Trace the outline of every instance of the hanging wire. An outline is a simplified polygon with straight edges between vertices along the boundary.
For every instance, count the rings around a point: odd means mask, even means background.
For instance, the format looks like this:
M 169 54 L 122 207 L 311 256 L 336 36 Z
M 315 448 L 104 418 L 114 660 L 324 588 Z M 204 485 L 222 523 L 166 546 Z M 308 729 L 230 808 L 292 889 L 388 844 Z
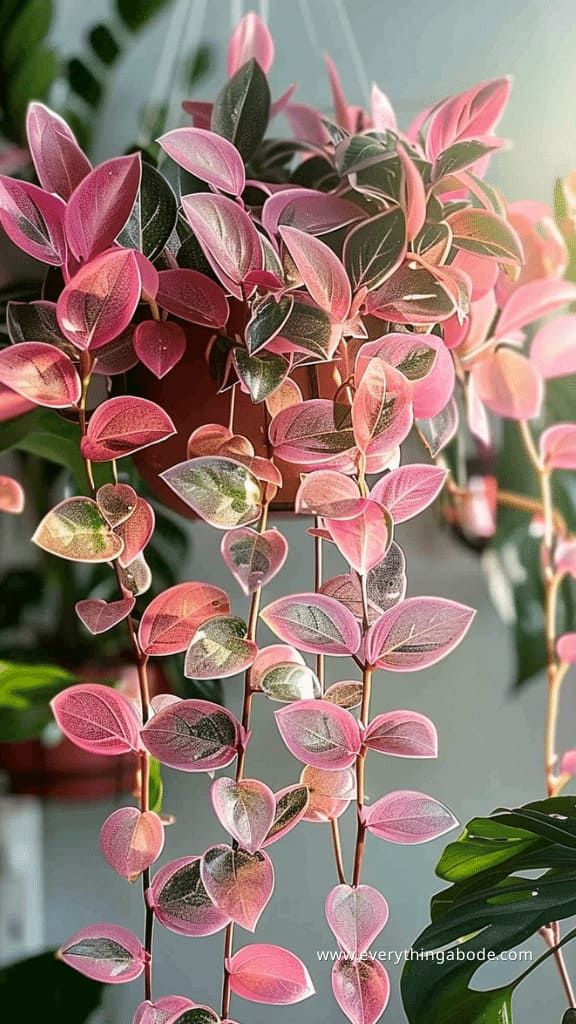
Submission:
M 269 0 L 259 0 L 259 14 L 264 23 L 268 25 L 269 19 Z
M 299 5 L 303 21 L 311 44 L 314 50 L 320 55 L 322 55 L 322 51 L 312 15 L 311 9 L 308 5 L 307 0 L 299 0 Z
M 164 42 L 148 94 L 150 106 L 159 105 L 166 99 L 174 73 L 174 53 L 181 38 L 188 11 L 189 0 L 181 0 L 175 6 L 166 31 Z
M 204 25 L 208 0 L 189 0 L 188 12 L 174 58 L 171 80 L 171 87 L 167 102 L 166 125 L 173 128 L 181 118 L 181 83 L 180 78 L 183 62 L 188 52 L 194 52 L 199 45 Z
M 355 72 L 360 88 L 361 94 L 366 104 L 369 104 L 370 98 L 370 83 L 366 73 L 363 58 L 354 33 L 350 19 L 344 4 L 343 0 L 331 0 L 334 4 Z
M 230 20 L 231 28 L 234 29 L 243 16 L 243 0 L 231 0 L 230 7 Z

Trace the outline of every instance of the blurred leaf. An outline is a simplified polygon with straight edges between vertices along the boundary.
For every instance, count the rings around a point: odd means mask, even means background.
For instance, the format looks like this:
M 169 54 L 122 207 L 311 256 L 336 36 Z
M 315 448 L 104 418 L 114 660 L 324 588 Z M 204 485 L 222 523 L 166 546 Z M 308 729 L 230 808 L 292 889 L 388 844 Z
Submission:
M 37 737 L 52 718 L 48 702 L 61 690 L 75 682 L 75 677 L 67 671 L 51 665 L 20 664 L 3 660 L 0 664 L 0 742 L 17 742 Z
M 186 84 L 190 88 L 194 86 L 198 81 L 209 72 L 212 61 L 212 49 L 207 43 L 199 46 L 189 60 L 184 72 Z
M 142 28 L 164 8 L 170 3 L 170 0 L 137 0 L 117 0 L 116 6 L 118 15 L 126 28 L 133 32 L 135 32 Z
M 8 570 L 0 576 L 0 592 L 2 596 L 2 602 L 0 606 L 0 630 L 7 629 L 21 624 L 23 609 L 27 607 L 40 605 L 44 596 L 45 579 L 43 573 L 35 569 L 21 567 Z
M 94 1011 L 100 1006 L 104 990 L 103 984 L 87 978 L 55 959 L 55 951 L 49 951 L 38 956 L 16 962 L 0 970 L 0 1000 L 8 1019 L 18 1020 L 19 1024 L 36 1024 L 40 1021 L 56 1021 L 60 1024 L 83 1024 Z
M 14 68 L 28 57 L 30 53 L 37 48 L 47 34 L 51 26 L 53 17 L 53 5 L 52 0 L 27 0 L 21 7 L 4 38 L 2 45 L 3 62 L 7 70 Z
M 15 137 L 24 138 L 23 126 L 26 109 L 31 98 L 41 101 L 47 99 L 52 83 L 56 76 L 58 64 L 56 52 L 50 47 L 42 45 L 28 53 L 27 58 L 19 63 L 17 73 L 6 81 L 5 105 L 15 132 Z
M 155 813 L 160 814 L 162 810 L 163 794 L 163 785 L 160 762 L 155 758 L 151 756 L 149 759 L 149 784 L 148 791 L 149 809 Z
M 109 28 L 104 24 L 99 24 L 90 30 L 88 36 L 90 44 L 95 54 L 105 65 L 110 66 L 115 62 L 121 51 L 121 47 L 117 42 Z
M 101 102 L 103 91 L 103 86 L 83 61 L 78 58 L 73 58 L 68 62 L 67 73 L 70 88 L 91 107 L 96 108 Z

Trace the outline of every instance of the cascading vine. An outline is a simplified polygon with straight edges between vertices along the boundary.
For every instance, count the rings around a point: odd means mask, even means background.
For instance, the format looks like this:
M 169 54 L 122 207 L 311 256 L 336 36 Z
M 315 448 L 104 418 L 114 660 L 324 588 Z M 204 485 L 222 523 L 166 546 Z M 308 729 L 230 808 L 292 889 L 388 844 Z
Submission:
M 58 558 L 110 564 L 118 585 L 118 600 L 81 599 L 75 609 L 90 633 L 126 628 L 141 684 L 138 704 L 109 686 L 77 683 L 56 695 L 52 710 L 63 733 L 82 749 L 108 757 L 133 752 L 140 764 L 138 805 L 119 808 L 102 824 L 101 851 L 113 869 L 128 880 L 142 879 L 146 922 L 141 939 L 117 924 L 84 925 L 61 947 L 60 958 L 89 977 L 120 984 L 144 975 L 144 997 L 133 1024 L 230 1024 L 231 997 L 271 1004 L 293 1004 L 314 993 L 309 972 L 296 954 L 280 946 L 239 941 L 238 928 L 253 932 L 275 889 L 271 848 L 302 821 L 330 825 L 338 882 L 326 895 L 326 919 L 342 954 L 333 964 L 332 985 L 337 1002 L 352 1024 L 374 1024 L 386 1008 L 391 984 L 382 963 L 365 955 L 389 917 L 385 895 L 362 877 L 366 842 L 424 843 L 457 826 L 455 816 L 434 796 L 404 789 L 365 800 L 366 757 L 435 758 L 439 747 L 434 723 L 414 709 L 370 715 L 371 688 L 385 684 L 385 673 L 424 670 L 450 653 L 469 629 L 474 611 L 452 599 L 407 595 L 407 573 L 400 529 L 445 491 L 457 520 L 499 502 L 534 511 L 539 501 L 506 492 L 475 494 L 445 457 L 456 433 L 490 444 L 488 412 L 519 421 L 543 490 L 551 702 L 557 697 L 566 662 L 575 660 L 573 637 L 562 638 L 557 653 L 553 605 L 560 574 L 575 569 L 569 541 L 557 544 L 548 479 L 552 468 L 576 467 L 576 426 L 552 426 L 536 451 L 526 420 L 538 417 L 542 399 L 542 346 L 524 355 L 519 334 L 526 325 L 576 299 L 576 288 L 557 279 L 517 284 L 523 249 L 500 194 L 483 180 L 489 157 L 503 145 L 494 132 L 509 95 L 507 78 L 484 83 L 429 109 L 404 134 L 384 93 L 374 86 L 371 113 L 347 104 L 331 64 L 335 120 L 293 100 L 292 88 L 272 103 L 266 75 L 274 58 L 274 42 L 260 18 L 247 14 L 233 34 L 228 55 L 228 79 L 215 103 L 186 102 L 194 125 L 166 132 L 157 152 L 119 157 L 92 168 L 66 123 L 42 104 L 32 104 L 27 120 L 29 148 L 40 185 L 0 177 L 0 223 L 15 245 L 49 267 L 41 300 L 8 306 L 10 345 L 0 351 L 0 384 L 24 399 L 76 420 L 87 491 L 60 501 L 35 529 L 34 542 Z M 160 380 L 173 372 L 200 338 L 209 337 L 206 356 L 219 393 L 230 392 L 229 422 L 201 424 L 181 440 L 182 462 L 156 465 L 161 480 L 198 516 L 222 533 L 221 556 L 251 607 L 247 623 L 235 613 L 230 595 L 210 581 L 184 581 L 146 600 L 152 579 L 145 552 L 154 529 L 154 507 L 122 478 L 122 459 L 174 437 L 177 429 L 167 408 L 138 394 L 134 366 Z M 157 783 L 160 767 L 214 774 L 209 799 L 228 839 L 174 860 L 149 873 L 163 851 L 165 826 Z M 188 937 L 223 933 L 223 986 L 212 1008 L 195 1004 L 193 973 L 188 996 L 154 996 L 153 922 Z M 269 512 L 291 471 L 299 477 L 294 510 L 313 538 L 315 567 L 311 590 L 283 596 L 261 608 L 263 590 L 284 567 L 289 547 L 278 527 L 268 525 Z M 250 775 L 251 702 L 265 698 L 281 705 L 274 715 L 279 736 L 303 768 L 279 793 Z M 148 660 L 184 653 L 183 675 L 196 681 L 245 675 L 241 718 L 212 701 L 148 694 Z M 266 438 L 253 435 L 234 409 L 239 392 L 265 410 Z M 432 458 L 428 463 L 401 464 L 402 446 L 414 429 Z M 264 139 L 270 119 L 284 111 L 297 141 Z M 338 820 L 351 805 L 358 825 L 352 850 L 342 849 Z M 550 792 L 559 792 L 551 705 L 546 770 Z M 322 548 L 334 545 L 343 561 L 341 574 L 324 579 Z M 22 507 L 18 484 L 2 477 L 2 506 Z M 265 625 L 280 643 L 266 643 Z M 186 381 L 193 406 L 195 380 Z

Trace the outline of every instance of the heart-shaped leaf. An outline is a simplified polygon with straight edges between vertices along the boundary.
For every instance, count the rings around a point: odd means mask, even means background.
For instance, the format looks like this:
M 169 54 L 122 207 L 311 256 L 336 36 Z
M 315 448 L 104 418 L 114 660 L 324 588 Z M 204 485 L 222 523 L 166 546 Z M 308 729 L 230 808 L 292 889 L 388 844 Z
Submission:
M 359 960 L 341 959 L 334 964 L 332 972 L 332 986 L 335 998 L 343 1013 L 352 1024 L 376 1024 L 387 1006 L 390 993 L 390 984 L 387 972 L 379 961 L 363 958 Z
M 72 360 L 67 355 L 50 344 L 33 341 L 6 347 L 0 351 L 0 382 L 36 404 L 56 408 L 66 408 L 74 405 L 80 400 L 81 388 L 80 379 Z
M 570 423 L 561 423 L 551 427 L 544 431 L 539 441 L 540 453 L 544 462 L 549 469 L 564 469 L 570 470 L 576 468 L 576 424 Z
M 404 757 L 435 758 L 438 753 L 438 738 L 436 729 L 432 721 L 424 715 L 411 710 L 399 710 L 378 715 L 371 721 L 364 736 L 364 744 L 370 749 L 394 756 Z
M 182 198 L 183 211 L 212 269 L 227 291 L 238 298 L 242 298 L 242 283 L 251 272 L 262 269 L 263 259 L 262 248 L 257 231 L 247 213 L 232 200 L 224 196 L 207 193 L 196 193 Z
M 90 162 L 80 147 L 70 127 L 60 116 L 40 102 L 29 103 L 26 119 L 26 129 L 28 144 L 38 179 L 47 193 L 55 193 L 67 201 L 75 188 L 92 169 Z
M 94 635 L 106 632 L 125 619 L 131 612 L 135 603 L 135 599 L 131 597 L 112 602 L 108 602 L 98 599 L 86 599 L 77 602 L 75 606 L 76 613 L 89 631 Z
M 275 794 L 275 807 L 274 818 L 263 844 L 264 848 L 277 841 L 290 831 L 303 818 L 309 803 L 309 791 L 305 785 L 294 785 L 285 788 Z
M 190 1000 L 185 997 L 174 995 L 159 998 L 155 1003 L 146 1000 L 138 1005 L 131 1024 L 167 1024 L 168 1020 L 175 1014 L 184 1012 L 186 1010 L 194 1008 L 195 1004 Z
M 136 256 L 132 251 L 116 249 L 102 254 L 80 268 L 60 294 L 57 304 L 57 317 L 60 328 L 67 339 L 80 349 L 97 348 L 119 337 L 131 322 L 141 295 L 141 279 Z
M 49 265 L 58 266 L 64 263 L 66 256 L 66 247 L 63 223 L 66 206 L 60 198 L 29 183 L 0 175 L 0 225 L 14 244 L 28 255 Z
M 506 347 L 500 347 L 476 363 L 472 372 L 475 390 L 481 401 L 497 415 L 515 420 L 535 418 L 539 415 L 544 395 L 543 381 L 536 367 L 521 353 Z
M 111 247 L 129 218 L 139 190 L 141 173 L 141 159 L 139 154 L 114 158 L 103 163 L 85 176 L 75 189 L 68 202 L 64 219 L 67 242 L 77 260 L 85 261 Z
M 392 792 L 376 801 L 369 809 L 366 816 L 366 827 L 371 833 L 387 841 L 405 845 L 424 843 L 443 835 L 459 825 L 456 818 L 445 806 L 433 798 L 419 792 L 406 790 Z
M 261 356 L 250 356 L 243 348 L 237 348 L 233 350 L 234 365 L 239 379 L 255 403 L 262 402 L 278 389 L 285 379 L 290 367 L 290 363 L 285 357 L 266 353 Z
M 143 551 L 147 545 L 153 533 L 155 524 L 155 512 L 145 499 L 138 497 L 135 508 L 129 518 L 115 528 L 115 532 L 122 539 L 124 547 L 119 559 L 119 564 L 126 569 Z
M 314 593 L 304 593 L 281 598 L 266 607 L 261 614 L 265 622 L 280 639 L 310 653 L 343 656 L 356 653 L 360 645 L 360 630 L 358 624 L 351 613 L 334 599 Z
M 236 147 L 219 135 L 201 128 L 193 127 L 185 127 L 176 129 L 165 134 L 158 139 L 159 144 L 177 164 L 201 180 L 206 182 L 215 188 L 235 196 L 240 196 L 244 190 L 245 182 L 244 164 Z
M 197 700 L 183 700 L 166 707 L 155 715 L 142 730 L 142 739 L 148 751 L 163 764 L 185 771 L 193 772 L 214 770 L 230 763 L 236 755 L 240 734 L 238 722 L 229 711 L 209 701 Z
M 247 527 L 240 527 L 226 533 L 222 540 L 221 551 L 224 561 L 246 595 L 252 594 L 275 577 L 284 565 L 288 552 L 288 543 L 282 534 L 276 529 L 267 530 L 261 533 Z
M 354 762 L 361 746 L 361 738 L 358 723 L 351 713 L 330 703 L 317 700 L 305 700 L 293 703 L 275 713 L 277 724 L 284 742 L 293 755 L 305 764 L 332 770 L 350 767 Z
M 345 502 L 354 501 L 360 498 L 360 490 L 355 480 L 341 473 L 331 470 L 320 470 L 308 474 L 303 478 L 295 498 L 295 511 L 299 513 L 325 517 L 338 516 Z
M 213 782 L 211 788 L 211 799 L 214 810 L 221 824 L 238 843 L 245 850 L 252 854 L 256 853 L 262 846 L 274 821 L 276 804 L 273 792 L 264 783 L 254 779 L 242 779 L 237 782 L 232 779 L 222 777 Z
M 345 240 L 343 251 L 343 262 L 354 291 L 365 288 L 371 291 L 379 287 L 401 264 L 405 256 L 407 242 L 405 216 L 400 207 L 393 207 L 361 223 L 350 231 Z
M 98 489 L 96 496 L 97 503 L 104 517 L 111 527 L 115 528 L 127 520 L 135 510 L 138 498 L 136 491 L 128 484 L 106 484 Z
M 233 143 L 244 160 L 248 160 L 261 142 L 267 128 L 271 102 L 270 91 L 265 73 L 255 57 L 251 57 L 247 62 L 236 71 L 218 94 L 211 115 L 211 130 Z
M 51 707 L 58 725 L 66 737 L 80 748 L 94 754 L 113 756 L 138 749 L 139 720 L 134 706 L 121 694 L 108 687 L 98 684 L 77 684 L 58 693 L 51 702 Z
M 57 958 L 87 977 L 109 984 L 118 984 L 132 981 L 143 972 L 146 959 L 146 954 L 138 938 L 131 932 L 120 926 L 103 923 L 89 926 L 78 931 L 58 950 Z
M 281 662 L 269 668 L 265 673 L 259 675 L 259 687 L 266 696 L 273 700 L 289 703 L 306 699 L 315 699 L 322 695 L 320 684 L 314 672 L 306 665 Z
M 359 449 L 367 455 L 391 452 L 406 439 L 412 425 L 412 389 L 403 374 L 389 366 L 385 366 L 379 358 L 373 358 L 367 364 L 355 394 L 352 410 L 352 421 L 355 441 Z
M 222 288 L 205 274 L 193 269 L 168 269 L 159 272 L 159 286 L 157 296 L 157 301 L 161 308 L 185 321 L 204 326 L 220 328 L 226 324 L 229 314 L 228 302 Z
M 253 641 L 246 639 L 247 627 L 245 622 L 237 617 L 227 615 L 210 618 L 198 627 L 187 650 L 184 668 L 184 673 L 187 678 L 202 679 L 227 678 L 246 670 L 254 662 L 257 652 L 257 646 Z
M 149 868 L 160 856 L 164 843 L 164 827 L 158 815 L 150 811 L 142 812 L 136 807 L 123 807 L 113 812 L 105 821 L 100 832 L 100 848 L 105 859 L 117 873 L 131 881 L 135 881 L 145 869 Z
M 353 680 L 349 681 L 341 681 L 333 684 L 327 688 L 323 696 L 325 701 L 326 700 L 348 710 L 352 710 L 360 706 L 361 702 L 363 687 L 361 682 Z
M 241 848 L 235 848 L 225 845 L 210 847 L 204 854 L 201 863 L 201 875 L 206 891 L 219 909 L 234 921 L 250 931 L 254 931 L 261 915 L 271 897 L 274 886 L 274 871 L 269 856 L 261 851 L 251 853 Z
M 69 560 L 85 562 L 107 562 L 116 558 L 122 553 L 123 545 L 121 538 L 115 535 L 101 513 L 95 501 L 85 497 L 77 497 L 63 500 L 47 514 L 38 526 L 32 538 L 33 542 L 50 553 Z
M 433 502 L 440 492 L 445 482 L 447 473 L 443 468 L 427 464 L 410 464 L 396 469 L 381 477 L 372 490 L 371 497 L 386 507 L 395 523 L 402 523 L 416 516 Z
M 231 609 L 227 594 L 221 589 L 210 584 L 199 582 L 186 582 L 174 586 L 156 596 L 145 609 L 140 622 L 138 637 L 140 647 L 145 655 L 161 656 L 179 653 L 187 649 L 198 627 L 212 616 L 227 615 Z
M 394 606 L 404 599 L 407 585 L 406 568 L 406 561 L 403 551 L 394 541 L 383 560 L 368 573 L 367 580 L 367 592 L 369 603 L 369 611 L 371 606 L 383 612 Z
M 171 321 L 158 321 L 150 320 L 141 322 L 135 330 L 133 339 L 134 349 L 141 362 L 160 380 L 167 375 L 182 358 L 186 349 L 186 335 L 181 326 Z
M 363 507 L 359 514 L 350 519 L 325 519 L 325 526 L 341 554 L 358 573 L 365 575 L 382 561 L 390 542 L 393 525 L 389 512 L 377 502 L 368 499 L 363 502 Z
M 351 301 L 351 287 L 346 273 L 339 259 L 327 245 L 315 236 L 293 227 L 281 226 L 278 231 L 287 248 L 310 295 L 319 306 L 330 314 L 338 321 L 345 321 L 349 310 Z
M 297 956 L 284 948 L 268 944 L 253 944 L 237 951 L 231 959 L 228 968 L 231 989 L 236 995 L 253 1002 L 275 1005 L 287 1005 L 297 1003 L 314 994 L 314 988 L 307 969 Z
M 370 627 L 366 642 L 366 655 L 370 664 L 389 671 L 417 671 L 436 663 L 452 651 L 459 643 L 467 631 L 476 613 L 473 609 L 453 601 L 435 597 L 414 597 L 405 600 L 384 613 L 378 621 Z
M 230 917 L 217 908 L 207 893 L 201 878 L 201 857 L 184 857 L 170 862 L 162 867 L 152 878 L 149 893 L 150 902 L 156 917 L 162 925 L 172 931 L 189 936 L 206 936 L 218 932 L 229 923 Z
M 387 902 L 378 890 L 368 885 L 351 886 L 346 884 L 341 884 L 332 889 L 327 897 L 325 907 L 326 919 L 342 950 L 351 957 L 358 957 L 365 953 L 387 922 L 389 913 Z
M 84 457 L 96 462 L 111 461 L 131 454 L 142 449 L 165 440 L 177 431 L 169 415 L 158 405 L 146 399 L 130 396 L 117 396 L 102 403 L 91 416 L 88 426 L 87 435 L 81 440 L 81 450 Z
M 200 457 L 176 465 L 160 474 L 165 483 L 202 518 L 212 526 L 222 530 L 247 524 L 259 519 L 261 512 L 261 489 L 257 479 L 247 468 L 230 458 Z
M 308 765 L 301 772 L 300 782 L 307 787 L 309 794 L 309 803 L 303 818 L 311 822 L 326 822 L 337 818 L 344 812 L 355 797 L 356 790 L 355 769 L 328 770 Z

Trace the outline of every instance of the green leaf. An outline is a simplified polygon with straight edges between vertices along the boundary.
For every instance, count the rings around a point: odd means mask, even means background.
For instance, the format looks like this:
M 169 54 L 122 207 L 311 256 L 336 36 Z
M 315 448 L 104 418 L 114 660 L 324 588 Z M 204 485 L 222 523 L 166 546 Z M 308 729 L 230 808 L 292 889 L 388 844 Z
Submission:
M 46 409 L 39 409 L 0 426 L 0 447 L 5 449 L 14 447 L 69 469 L 79 490 L 87 491 L 87 481 L 83 462 L 79 450 L 79 430 L 77 425 Z
M 403 257 L 406 246 L 406 227 L 404 214 L 400 207 L 395 207 L 362 222 L 349 233 L 344 244 L 343 261 L 354 291 L 364 287 L 370 290 L 376 289 L 397 268 Z
M 31 99 L 45 100 L 48 96 L 52 84 L 56 76 L 58 63 L 56 52 L 51 47 L 40 45 L 27 53 L 26 58 L 19 62 L 17 71 L 10 79 L 6 86 L 5 104 L 11 121 L 15 126 L 17 134 L 21 133 L 21 123 L 24 119 L 27 106 Z
M 283 329 L 291 313 L 294 303 L 293 296 L 285 296 L 277 302 L 274 297 L 270 296 L 263 300 L 257 308 L 246 328 L 245 335 L 249 353 L 253 355 L 261 349 Z
M 158 14 L 171 0 L 140 0 L 136 3 L 132 0 L 117 0 L 116 5 L 118 14 L 125 27 L 132 32 L 136 32 L 142 28 Z
M 56 316 L 55 305 L 40 301 L 26 302 L 9 301 L 7 305 L 6 316 L 7 327 L 11 340 L 14 344 L 31 340 L 53 344 L 60 348 L 67 347 L 77 355 L 79 351 L 69 344 L 60 331 Z
M 326 359 L 332 354 L 334 337 L 331 318 L 326 312 L 318 307 L 295 301 L 288 317 L 282 327 L 281 335 L 312 355 L 319 356 L 322 360 Z
M 76 681 L 74 676 L 65 670 L 52 665 L 20 664 L 14 662 L 0 661 L 0 742 L 17 742 L 37 737 L 52 719 L 49 702 L 60 691 Z
M 562 1024 L 576 1024 L 576 1009 L 569 1008 L 566 1012 L 562 1020 Z
M 155 813 L 160 814 L 162 810 L 163 798 L 163 782 L 161 774 L 161 766 L 159 761 L 150 755 L 149 762 L 149 782 L 148 791 L 149 809 Z
M 253 402 L 258 403 L 263 401 L 277 389 L 287 375 L 290 365 L 287 359 L 282 356 L 271 354 L 265 354 L 261 356 L 251 356 L 243 349 L 239 347 L 235 351 L 235 364 L 239 378 L 249 392 Z
M 177 219 L 177 202 L 173 191 L 163 175 L 145 161 L 142 165 L 142 175 L 140 189 L 129 220 L 118 239 L 121 244 L 139 251 L 152 260 L 160 254 L 166 245 L 176 225 Z
M 498 144 L 483 143 L 476 140 L 464 140 L 456 143 L 444 150 L 437 159 L 434 165 L 434 179 L 438 180 L 445 176 L 455 173 L 471 166 L 483 157 L 498 148 Z
M 8 1015 L 24 1024 L 39 1021 L 56 1021 L 60 1024 L 84 1024 L 100 1005 L 104 991 L 104 984 L 87 978 L 57 960 L 53 950 L 31 958 L 22 960 L 0 969 L 0 1001 Z
M 255 476 L 244 466 L 232 459 L 225 457 L 209 456 L 192 459 L 165 470 L 160 477 L 202 518 L 215 528 L 226 529 L 252 523 L 259 518 L 261 510 L 261 487 Z
M 483 209 L 467 208 L 454 213 L 447 219 L 453 234 L 453 245 L 457 248 L 482 256 L 490 257 L 507 264 L 521 264 L 523 259 L 522 247 L 516 234 L 505 219 Z
M 16 67 L 28 57 L 30 53 L 40 45 L 48 33 L 53 19 L 53 0 L 29 0 L 23 3 L 19 12 L 3 40 L 2 47 L 3 61 L 6 66 L 5 70 Z
M 253 57 L 230 78 L 217 97 L 212 114 L 211 129 L 234 144 L 244 159 L 248 160 L 263 139 L 268 124 L 270 108 L 270 90 L 266 76 L 257 61 Z
M 68 64 L 68 78 L 69 84 L 72 90 L 91 107 L 96 108 L 101 102 L 103 91 L 103 86 L 90 69 L 84 62 L 77 58 L 72 58 Z
M 91 46 L 98 59 L 107 66 L 112 66 L 120 54 L 121 48 L 106 24 L 100 24 L 93 27 L 90 31 L 88 37 Z
M 354 188 L 358 193 L 384 200 L 399 203 L 402 196 L 402 187 L 404 176 L 400 159 L 397 154 L 392 154 L 385 159 L 356 171 L 350 180 Z
M 382 161 L 394 154 L 396 150 L 397 138 L 393 133 L 378 133 L 378 136 L 363 134 L 353 135 L 338 144 L 335 151 L 335 163 L 336 169 L 341 177 L 357 172 Z

